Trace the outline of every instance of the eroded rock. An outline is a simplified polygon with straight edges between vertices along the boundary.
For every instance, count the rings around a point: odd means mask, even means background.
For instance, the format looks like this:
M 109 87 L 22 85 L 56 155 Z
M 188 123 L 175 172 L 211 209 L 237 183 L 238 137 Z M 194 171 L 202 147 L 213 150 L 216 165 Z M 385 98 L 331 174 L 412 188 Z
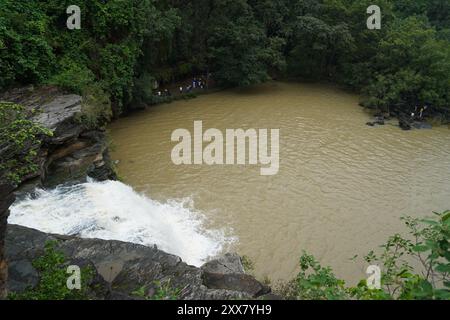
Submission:
M 240 256 L 234 253 L 227 253 L 224 255 L 214 260 L 208 262 L 204 264 L 201 268 L 206 273 L 213 273 L 230 274 L 234 273 L 241 274 L 245 273 Z
M 7 225 L 7 221 L 9 214 L 9 206 L 14 202 L 15 198 L 13 193 L 14 187 L 8 184 L 4 183 L 0 183 L 0 299 L 6 298 L 7 290 L 8 268 L 6 259 L 5 248 L 5 238 Z
M 231 271 L 241 271 L 242 267 L 237 261 L 236 255 L 227 255 L 218 261 L 225 262 L 228 266 L 224 269 L 218 266 L 217 262 L 209 263 L 205 268 L 199 268 L 185 264 L 179 257 L 162 251 L 156 248 L 118 241 L 110 241 L 95 239 L 82 239 L 77 237 L 48 234 L 36 230 L 9 224 L 6 239 L 6 253 L 10 263 L 9 270 L 11 275 L 8 282 L 10 290 L 19 292 L 28 286 L 36 285 L 36 272 L 32 265 L 32 261 L 44 253 L 44 247 L 46 242 L 54 240 L 58 241 L 57 249 L 63 252 L 71 264 L 80 261 L 93 264 L 96 273 L 102 280 L 95 280 L 98 287 L 95 293 L 95 299 L 116 299 L 123 300 L 143 298 L 132 293 L 144 287 L 148 299 L 158 290 L 158 284 L 165 284 L 174 290 L 177 299 L 247 299 L 271 292 L 269 288 L 256 281 L 252 276 L 241 273 L 227 273 Z M 225 274 L 215 273 L 205 273 L 204 269 L 227 272 Z
M 239 255 L 232 253 L 228 253 L 223 256 L 204 264 L 201 268 L 203 272 L 203 282 L 205 286 L 211 289 L 217 289 L 242 292 L 245 293 L 254 298 L 270 293 L 271 289 L 258 281 L 252 276 L 245 274 L 241 259 Z
M 32 182 L 33 187 L 39 186 L 52 187 L 61 184 L 84 182 L 88 175 L 98 180 L 116 179 L 110 158 L 103 129 L 88 130 L 79 119 L 82 112 L 82 97 L 74 94 L 67 94 L 54 87 L 46 87 L 34 88 L 30 86 L 11 90 L 0 95 L 0 101 L 14 102 L 25 107 L 29 114 L 30 119 L 53 131 L 52 137 L 45 137 L 35 161 L 39 170 L 24 178 L 24 183 L 37 177 L 40 179 Z M 21 191 L 31 189 L 24 187 Z

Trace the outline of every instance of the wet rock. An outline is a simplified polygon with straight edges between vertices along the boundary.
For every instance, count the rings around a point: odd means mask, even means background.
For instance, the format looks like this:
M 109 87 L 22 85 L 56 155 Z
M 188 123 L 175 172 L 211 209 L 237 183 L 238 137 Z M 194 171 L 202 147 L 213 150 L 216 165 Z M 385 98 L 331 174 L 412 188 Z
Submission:
M 424 122 L 420 122 L 416 121 L 411 125 L 416 129 L 432 129 L 432 125 L 428 123 Z
M 412 129 L 411 122 L 408 120 L 404 118 L 399 118 L 399 127 L 403 130 L 407 131 Z
M 67 94 L 55 87 L 43 87 L 37 88 L 25 87 L 8 91 L 0 96 L 0 100 L 13 102 L 24 106 L 29 113 L 31 120 L 42 125 L 53 132 L 53 136 L 45 138 L 43 143 L 38 151 L 38 156 L 35 161 L 39 170 L 34 174 L 24 178 L 24 182 L 34 178 L 32 185 L 37 186 L 53 187 L 59 184 L 84 182 L 89 175 L 98 180 L 116 179 L 106 143 L 105 135 L 102 129 L 88 130 L 80 121 L 80 116 L 82 112 L 82 97 L 74 94 Z M 20 191 L 25 192 L 31 188 L 24 187 Z
M 95 169 L 106 166 L 104 160 L 104 156 L 106 149 L 105 143 L 96 143 L 91 145 L 86 144 L 81 148 L 77 150 L 68 151 L 66 156 L 51 161 L 47 168 L 46 177 L 44 184 L 46 187 L 50 187 L 70 181 L 73 182 L 84 182 L 89 173 L 95 171 Z M 100 174 L 95 177 L 99 180 L 104 180 Z
M 204 273 L 204 277 L 203 279 L 205 286 L 211 289 L 217 289 L 230 290 L 235 291 L 244 292 L 255 298 L 266 294 L 270 293 L 271 289 L 267 286 L 261 283 L 251 276 L 246 274 L 236 274 Z
M 228 253 L 214 260 L 205 263 L 201 268 L 203 272 L 203 282 L 205 286 L 211 289 L 216 289 L 227 290 L 231 292 L 242 292 L 250 297 L 255 298 L 268 293 L 272 290 L 258 281 L 252 276 L 245 274 L 243 264 L 240 256 L 234 253 Z
M 22 292 L 29 287 L 35 287 L 38 283 L 39 279 L 39 275 L 36 269 L 33 267 L 32 262 L 28 259 L 22 259 L 18 260 L 14 260 L 9 262 L 9 283 L 8 290 L 11 292 Z
M 9 214 L 9 206 L 14 202 L 15 198 L 13 193 L 14 187 L 6 183 L 0 183 L 0 299 L 6 298 L 7 290 L 8 268 L 6 259 L 5 246 L 5 238 L 7 225 L 7 221 Z
M 178 257 L 164 252 L 156 248 L 118 241 L 110 241 L 95 239 L 81 239 L 76 237 L 47 234 L 36 230 L 9 224 L 6 239 L 6 254 L 11 263 L 9 269 L 11 276 L 8 283 L 10 289 L 21 291 L 27 286 L 36 284 L 36 278 L 31 265 L 32 261 L 43 253 L 45 242 L 53 240 L 58 240 L 57 249 L 64 253 L 70 263 L 92 264 L 99 277 L 96 281 L 98 289 L 91 294 L 97 299 L 114 299 L 123 300 L 149 298 L 156 293 L 160 285 L 170 289 L 177 299 L 246 299 L 270 292 L 270 288 L 263 285 L 249 275 L 234 273 L 221 274 L 217 273 L 205 273 L 203 269 L 188 265 Z M 227 255 L 223 261 L 228 267 L 220 270 L 227 272 L 242 270 L 235 255 Z M 135 292 L 141 288 L 145 288 L 146 297 L 136 296 Z M 210 270 L 220 271 L 215 268 Z
M 205 273 L 211 273 L 230 274 L 234 273 L 241 274 L 245 273 L 240 256 L 234 253 L 228 253 L 214 260 L 208 262 L 204 264 L 201 268 Z
M 263 295 L 258 298 L 260 300 L 284 300 L 283 297 L 276 294 L 270 293 Z
M 374 121 L 372 122 L 367 122 L 366 125 L 370 126 L 374 127 L 372 126 L 379 125 L 385 125 L 385 116 L 383 115 L 376 115 Z

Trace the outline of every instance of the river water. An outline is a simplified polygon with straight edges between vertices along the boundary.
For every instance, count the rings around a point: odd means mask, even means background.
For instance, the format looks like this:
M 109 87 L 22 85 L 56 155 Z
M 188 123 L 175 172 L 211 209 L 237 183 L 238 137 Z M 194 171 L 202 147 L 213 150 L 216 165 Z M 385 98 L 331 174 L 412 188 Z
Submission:
M 358 104 L 358 97 L 327 85 L 270 82 L 253 88 L 225 91 L 204 95 L 192 100 L 157 106 L 121 119 L 109 127 L 114 145 L 113 158 L 119 160 L 118 169 L 123 180 L 137 191 L 163 204 L 177 199 L 190 199 L 193 208 L 204 215 L 203 227 L 207 230 L 222 230 L 229 239 L 235 239 L 222 250 L 233 250 L 250 258 L 255 263 L 255 273 L 260 277 L 268 277 L 273 281 L 291 278 L 297 271 L 298 259 L 303 250 L 313 254 L 325 265 L 330 265 L 337 275 L 351 282 L 365 277 L 365 264 L 349 260 L 356 254 L 363 255 L 383 243 L 389 235 L 405 230 L 399 218 L 403 215 L 430 216 L 432 212 L 450 208 L 450 132 L 447 127 L 405 132 L 396 127 L 394 122 L 383 127 L 369 127 L 364 124 L 371 118 Z M 260 166 L 219 166 L 195 165 L 175 166 L 171 160 L 171 150 L 177 144 L 170 140 L 174 129 L 185 128 L 193 132 L 193 122 L 202 119 L 204 128 L 231 129 L 265 128 L 280 129 L 280 172 L 273 176 L 260 176 Z

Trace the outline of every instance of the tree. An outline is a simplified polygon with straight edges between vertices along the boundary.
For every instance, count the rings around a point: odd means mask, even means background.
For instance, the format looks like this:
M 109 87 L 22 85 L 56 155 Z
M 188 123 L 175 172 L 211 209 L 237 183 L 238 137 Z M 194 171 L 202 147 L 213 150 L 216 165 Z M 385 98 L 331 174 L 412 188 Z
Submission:
M 398 20 L 389 29 L 386 36 L 380 43 L 379 49 L 372 63 L 374 70 L 370 83 L 363 91 L 365 98 L 364 102 L 365 106 L 386 108 L 390 106 L 397 106 L 402 112 L 411 112 L 415 106 L 429 106 L 436 110 L 446 110 L 450 104 L 449 94 L 450 90 L 450 47 L 448 42 L 437 39 L 436 31 L 428 26 L 423 18 L 412 17 L 404 20 Z
M 251 7 L 244 1 L 232 1 L 225 0 L 217 2 L 214 14 L 215 25 L 208 40 L 208 56 L 215 79 L 222 85 L 227 86 L 245 86 L 265 81 L 270 78 L 268 72 L 270 67 L 282 67 L 283 61 L 281 56 L 280 49 L 283 43 L 280 39 L 269 39 L 266 35 L 262 26 L 254 18 Z
M 309 78 L 333 77 L 340 62 L 346 51 L 350 49 L 353 45 L 354 40 L 346 24 L 329 25 L 324 21 L 314 17 L 306 16 L 298 17 L 293 28 L 294 35 L 292 42 L 295 44 L 288 57 L 289 69 L 296 75 L 305 76 Z

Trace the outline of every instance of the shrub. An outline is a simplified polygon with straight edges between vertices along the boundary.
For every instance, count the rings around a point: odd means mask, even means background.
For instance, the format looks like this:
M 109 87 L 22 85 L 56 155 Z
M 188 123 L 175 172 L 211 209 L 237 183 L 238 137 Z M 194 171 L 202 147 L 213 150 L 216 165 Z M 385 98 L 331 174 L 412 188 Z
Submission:
M 300 257 L 300 266 L 301 270 L 295 279 L 284 285 L 280 288 L 281 294 L 288 299 L 303 300 L 337 300 L 348 299 L 348 295 L 344 286 L 345 282 L 336 278 L 330 267 L 323 267 L 317 262 L 313 256 L 305 253 Z
M 88 298 L 87 292 L 89 287 L 88 285 L 92 277 L 93 270 L 89 268 L 83 268 L 81 272 L 82 278 L 81 290 L 72 290 L 68 288 L 66 283 L 68 275 L 66 272 L 66 260 L 64 254 L 56 250 L 56 246 L 57 242 L 52 241 L 47 243 L 46 242 L 44 254 L 40 257 L 33 261 L 33 265 L 39 273 L 40 278 L 38 284 L 33 288 L 28 288 L 22 293 L 12 293 L 9 295 L 9 299 L 14 300 L 84 300 Z
M 99 84 L 94 84 L 83 89 L 83 100 L 81 113 L 77 116 L 77 120 L 85 127 L 88 129 L 97 129 L 106 125 L 111 119 L 113 115 L 110 98 L 108 94 L 101 88 Z
M 381 246 L 382 252 L 376 255 L 373 250 L 363 258 L 367 263 L 379 265 L 382 272 L 380 289 L 369 289 L 366 280 L 361 280 L 356 287 L 345 287 L 345 282 L 337 278 L 329 267 L 322 267 L 313 256 L 304 253 L 300 259 L 300 266 L 301 270 L 295 279 L 279 287 L 278 291 L 288 299 L 312 299 L 316 300 L 349 299 L 372 300 L 390 299 L 411 300 L 425 299 L 430 300 L 450 300 L 450 210 L 442 213 L 435 213 L 434 219 L 417 219 L 409 217 L 402 218 L 409 230 L 409 238 L 405 238 L 398 234 L 391 236 L 385 244 Z M 415 268 L 411 265 L 420 266 Z
M 51 136 L 52 132 L 28 119 L 28 115 L 23 106 L 7 102 L 0 102 L 0 180 L 4 180 L 16 184 L 20 183 L 26 176 L 33 174 L 39 169 L 36 163 L 37 153 L 38 149 L 42 141 L 42 136 Z
M 147 288 L 147 286 L 142 286 L 137 290 L 131 293 L 132 295 L 148 300 L 178 300 L 181 292 L 181 290 L 176 288 L 172 288 L 170 279 L 164 282 L 160 281 L 155 281 L 154 284 L 151 288 Z
M 60 71 L 48 80 L 48 84 L 54 85 L 60 87 L 73 93 L 82 94 L 85 89 L 93 84 L 95 80 L 95 77 L 92 71 L 88 69 L 86 65 L 82 63 L 79 63 L 65 56 L 59 63 L 60 67 Z

